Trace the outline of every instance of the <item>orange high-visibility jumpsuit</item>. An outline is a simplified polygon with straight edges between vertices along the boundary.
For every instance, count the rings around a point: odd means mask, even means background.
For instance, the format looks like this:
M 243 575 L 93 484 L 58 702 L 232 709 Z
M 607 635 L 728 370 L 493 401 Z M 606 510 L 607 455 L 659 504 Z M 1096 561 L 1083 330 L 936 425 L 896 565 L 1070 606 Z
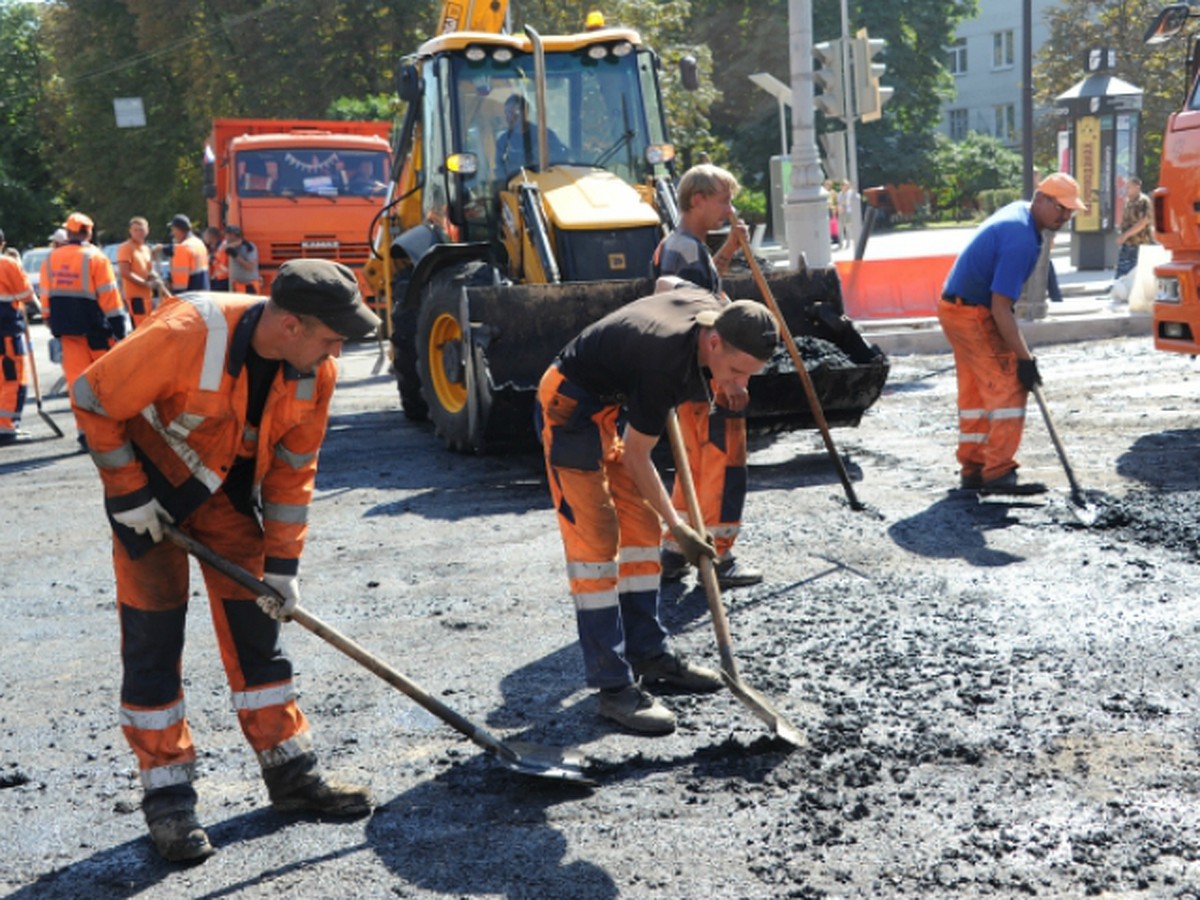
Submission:
M 106 510 L 120 512 L 157 498 L 183 530 L 253 574 L 296 574 L 307 532 L 307 518 L 337 367 L 330 359 L 306 376 L 282 363 L 271 384 L 257 427 L 249 420 L 247 351 L 266 301 L 195 292 L 160 310 L 127 340 L 89 368 L 74 386 L 75 402 L 104 485 Z M 185 711 L 180 663 L 189 593 L 187 554 L 167 540 L 155 544 L 113 520 L 114 558 L 124 666 L 120 712 L 123 730 L 137 757 L 145 790 L 189 788 L 194 775 L 195 751 Z M 279 647 L 279 623 L 258 609 L 253 593 L 202 564 L 219 647 L 241 729 L 265 770 L 312 753 L 308 722 L 296 704 L 291 664 Z M 238 491 L 226 479 L 234 470 L 247 475 Z M 261 499 L 261 525 L 253 506 Z
M 226 245 L 223 240 L 210 254 L 209 269 L 210 287 L 214 290 L 226 291 L 230 290 L 230 277 Z
M 26 391 L 24 371 L 28 345 L 25 329 L 23 305 L 33 297 L 33 290 L 26 274 L 19 262 L 0 253 L 0 436 L 9 435 L 5 440 L 11 441 L 17 432 L 23 408 Z
M 148 285 L 130 280 L 122 274 L 120 279 L 121 283 L 121 292 L 135 328 L 153 311 L 153 291 Z M 137 244 L 132 240 L 126 240 L 117 248 L 117 260 L 119 269 L 121 263 L 127 263 L 130 273 L 144 280 L 153 273 L 153 261 L 151 248 L 145 243 Z
M 60 339 L 62 350 L 62 368 L 69 392 L 84 369 L 102 356 L 119 340 L 125 336 L 126 312 L 117 289 L 116 278 L 108 258 L 97 248 L 87 243 L 72 242 L 52 250 L 42 264 L 39 285 L 45 315 L 48 319 L 52 335 Z M 82 434 L 82 427 L 76 414 L 77 426 Z
M 184 240 L 174 245 L 171 251 L 170 282 L 172 291 L 176 293 L 186 291 L 209 290 L 209 256 L 208 251 L 202 240 L 193 234 L 189 234 Z

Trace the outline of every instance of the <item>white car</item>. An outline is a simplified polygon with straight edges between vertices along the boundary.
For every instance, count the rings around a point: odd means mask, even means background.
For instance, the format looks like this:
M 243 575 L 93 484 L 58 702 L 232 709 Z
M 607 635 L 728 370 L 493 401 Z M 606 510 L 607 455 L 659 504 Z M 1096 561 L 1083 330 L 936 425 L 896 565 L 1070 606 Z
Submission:
M 34 298 L 26 305 L 28 317 L 32 320 L 40 320 L 42 313 L 38 289 L 41 265 L 52 248 L 48 247 L 39 247 L 25 251 L 21 259 L 21 264 L 29 279 L 34 290 Z

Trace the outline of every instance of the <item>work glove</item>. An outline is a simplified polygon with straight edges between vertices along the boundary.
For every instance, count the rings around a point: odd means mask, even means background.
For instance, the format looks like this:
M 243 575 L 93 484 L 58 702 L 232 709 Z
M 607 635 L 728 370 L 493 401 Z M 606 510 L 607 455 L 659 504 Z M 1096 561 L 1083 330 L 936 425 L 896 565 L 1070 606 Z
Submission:
M 148 535 L 156 544 L 163 539 L 162 522 L 174 523 L 173 519 L 155 498 L 150 501 L 126 511 L 112 513 L 112 517 L 115 521 L 141 535 Z
M 678 544 L 683 555 L 692 566 L 699 567 L 700 560 L 705 557 L 715 560 L 718 555 L 711 535 L 702 535 L 686 523 L 681 522 L 671 528 L 671 532 Z
M 299 604 L 300 599 L 298 577 L 293 575 L 283 575 L 268 573 L 263 576 L 263 581 L 279 595 L 265 594 L 258 597 L 256 603 L 269 616 L 279 621 L 289 621 L 292 613 Z
M 1042 384 L 1042 380 L 1037 368 L 1036 361 L 1034 358 L 1017 360 L 1017 375 L 1018 379 L 1024 388 L 1028 391 L 1032 391 L 1034 387 Z

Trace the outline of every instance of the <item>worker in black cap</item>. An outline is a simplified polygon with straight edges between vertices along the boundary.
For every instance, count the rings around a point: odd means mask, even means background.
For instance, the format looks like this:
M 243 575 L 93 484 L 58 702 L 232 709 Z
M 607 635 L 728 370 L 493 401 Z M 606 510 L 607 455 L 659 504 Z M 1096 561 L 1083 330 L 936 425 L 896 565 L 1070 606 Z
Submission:
M 225 293 L 194 292 L 161 309 L 75 381 L 73 398 L 104 487 L 105 505 L 112 528 L 123 668 L 120 699 L 121 726 L 138 760 L 144 793 L 142 808 L 154 846 L 169 861 L 198 861 L 214 850 L 196 815 L 196 752 L 185 712 L 181 660 L 189 593 L 187 553 L 163 537 L 163 521 L 171 523 L 271 586 L 282 599 L 264 600 L 202 563 L 219 646 L 242 732 L 256 753 L 272 804 L 277 810 L 331 816 L 359 816 L 372 808 L 367 789 L 326 779 L 319 770 L 308 721 L 296 703 L 291 664 L 279 645 L 280 623 L 299 603 L 298 567 L 308 530 L 308 512 L 337 372 L 336 360 L 346 340 L 367 336 L 380 322 L 364 304 L 354 275 L 347 267 L 324 260 L 296 260 L 281 266 L 269 299 Z

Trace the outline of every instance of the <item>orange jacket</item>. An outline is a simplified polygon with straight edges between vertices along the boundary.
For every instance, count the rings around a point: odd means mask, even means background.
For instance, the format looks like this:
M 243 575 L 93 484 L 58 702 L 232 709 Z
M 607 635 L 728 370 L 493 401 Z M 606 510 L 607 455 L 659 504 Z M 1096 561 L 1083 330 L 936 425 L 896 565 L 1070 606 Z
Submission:
M 181 242 L 174 245 L 171 255 L 170 280 L 172 290 L 176 292 L 191 290 L 208 290 L 209 253 L 202 240 L 192 233 Z
M 24 332 L 22 305 L 33 298 L 33 290 L 26 274 L 20 263 L 4 254 L 0 254 L 0 336 L 20 335 Z
M 154 266 L 151 248 L 145 243 L 138 245 L 131 239 L 120 244 L 117 250 L 118 273 L 120 277 L 122 292 L 126 305 L 138 324 L 151 311 L 153 292 L 149 285 L 131 280 L 119 269 L 122 262 L 127 264 L 129 274 L 136 276 L 144 281 L 154 272 Z
M 197 293 L 162 308 L 127 339 L 89 367 L 72 387 L 77 416 L 104 484 L 106 508 L 111 512 L 129 509 L 156 498 L 179 524 L 221 487 L 238 456 L 255 458 L 253 486 L 261 495 L 266 546 L 266 572 L 295 574 L 307 532 L 307 513 L 314 487 L 318 452 L 325 433 L 337 369 L 333 359 L 325 360 L 311 375 L 303 375 L 284 363 L 276 375 L 257 430 L 247 423 L 248 377 L 245 362 L 252 334 L 261 317 L 266 301 L 217 293 Z M 134 558 L 149 548 L 133 533 L 121 528 L 116 532 Z
M 223 240 L 210 255 L 210 279 L 212 282 L 229 280 L 229 269 L 226 245 Z
M 41 267 L 39 290 L 42 297 L 44 314 L 48 317 L 52 333 L 56 336 L 87 336 L 94 341 L 111 337 L 122 338 L 125 333 L 125 310 L 117 287 L 116 278 L 108 258 L 96 247 L 88 243 L 71 243 L 56 248 L 47 256 Z

